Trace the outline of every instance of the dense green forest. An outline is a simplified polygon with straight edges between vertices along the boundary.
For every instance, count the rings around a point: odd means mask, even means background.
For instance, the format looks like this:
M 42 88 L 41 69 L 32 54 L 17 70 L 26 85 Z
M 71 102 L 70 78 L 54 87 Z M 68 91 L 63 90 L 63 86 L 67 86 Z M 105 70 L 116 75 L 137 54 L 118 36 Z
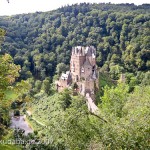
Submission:
M 38 12 L 30 14 L 24 14 L 7 17 L 9 16 L 0 17 L 0 27 L 6 30 L 5 42 L 3 43 L 2 50 L 3 53 L 9 53 L 14 59 L 15 64 L 21 65 L 21 78 L 26 79 L 33 76 L 37 79 L 42 80 L 55 74 L 56 68 L 59 63 L 64 63 L 64 69 L 69 64 L 70 58 L 70 53 L 73 46 L 82 45 L 94 45 L 97 50 L 97 65 L 102 68 L 103 71 L 108 71 L 114 79 L 117 79 L 120 72 L 129 72 L 131 78 L 132 74 L 137 75 L 139 83 L 144 78 L 144 74 L 141 72 L 147 72 L 150 68 L 150 29 L 150 5 L 146 5 L 137 6 L 133 4 L 122 4 L 118 5 L 110 4 L 91 4 L 81 3 L 83 4 L 63 7 L 53 11 L 47 12 Z
M 15 139 L 30 140 L 34 142 L 16 146 L 2 145 L 0 142 L 0 149 L 23 149 L 32 150 L 36 149 L 40 150 L 44 149 L 51 150 L 110 150 L 120 149 L 141 150 L 146 150 L 150 149 L 150 71 L 150 4 L 145 4 L 137 6 L 133 4 L 96 4 L 84 3 L 77 5 L 67 6 L 48 12 L 40 12 L 10 16 L 0 16 L 0 43 L 1 47 L 0 52 L 0 139 Z M 72 90 L 66 90 L 61 93 L 57 93 L 54 84 L 54 80 L 64 71 L 68 70 L 72 47 L 79 45 L 83 46 L 92 45 L 96 47 L 97 53 L 97 63 L 100 73 L 99 81 L 100 89 L 96 95 L 96 103 L 99 108 L 99 114 L 94 114 L 88 111 L 86 101 L 80 94 L 74 95 Z M 26 115 L 28 121 L 34 130 L 34 133 L 31 133 L 27 136 L 23 136 L 22 131 L 16 132 L 8 128 L 10 124 L 9 112 L 13 110 Z M 121 73 L 126 75 L 126 83 L 117 83 Z

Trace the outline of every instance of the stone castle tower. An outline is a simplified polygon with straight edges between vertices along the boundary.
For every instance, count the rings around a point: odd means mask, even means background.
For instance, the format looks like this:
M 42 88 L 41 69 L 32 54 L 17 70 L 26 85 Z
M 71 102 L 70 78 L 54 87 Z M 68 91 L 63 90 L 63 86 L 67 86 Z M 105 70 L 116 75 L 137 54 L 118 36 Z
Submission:
M 78 92 L 85 96 L 86 93 L 89 93 L 91 97 L 94 97 L 95 93 L 95 88 L 98 88 L 98 75 L 96 63 L 96 49 L 92 46 L 85 47 L 79 46 L 72 48 L 72 53 L 70 63 L 70 71 L 68 71 L 64 74 L 63 72 L 62 74 L 59 80 L 59 81 L 56 82 L 58 91 L 62 91 L 65 87 L 66 88 L 70 87 L 72 83 L 76 83 Z

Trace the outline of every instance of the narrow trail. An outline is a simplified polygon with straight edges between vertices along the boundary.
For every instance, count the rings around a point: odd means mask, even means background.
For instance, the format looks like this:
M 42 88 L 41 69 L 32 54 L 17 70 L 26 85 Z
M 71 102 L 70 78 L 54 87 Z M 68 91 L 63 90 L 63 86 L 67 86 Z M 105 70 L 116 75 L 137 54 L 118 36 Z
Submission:
M 36 119 L 37 118 L 32 117 L 32 121 L 33 120 L 38 124 L 44 127 L 45 127 L 47 126 Z M 31 116 L 32 112 L 31 114 L 31 111 L 27 110 L 26 113 L 27 111 L 28 116 Z
M 37 119 L 33 118 L 32 118 L 36 123 L 44 127 L 46 127 L 46 125 L 38 121 Z
M 95 104 L 91 97 L 90 96 L 88 92 L 86 95 L 87 103 L 89 111 L 93 113 L 97 113 L 98 112 L 98 108 Z

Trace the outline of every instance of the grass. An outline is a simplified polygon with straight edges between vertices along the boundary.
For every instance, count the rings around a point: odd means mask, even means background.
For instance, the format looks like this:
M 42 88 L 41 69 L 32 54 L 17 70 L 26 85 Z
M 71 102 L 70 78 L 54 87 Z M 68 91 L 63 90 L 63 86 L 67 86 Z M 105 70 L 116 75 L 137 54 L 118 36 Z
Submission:
M 0 144 L 0 150 L 20 150 L 22 149 L 18 147 L 18 146 L 10 144 L 8 145 Z
M 28 116 L 27 119 L 28 119 L 30 124 L 35 130 L 36 132 L 37 130 L 39 135 L 44 134 L 47 138 L 51 132 L 50 132 L 49 128 L 51 128 L 51 124 L 54 124 L 55 121 L 57 125 L 57 117 L 61 116 L 63 113 L 63 111 L 60 105 L 60 99 L 59 101 L 60 95 L 57 93 L 53 95 L 48 97 L 44 96 L 42 98 L 39 94 L 37 97 L 33 102 L 32 100 L 31 108 L 32 112 L 31 116 Z
M 10 90 L 6 90 L 5 93 L 5 100 L 15 100 L 17 97 L 17 95 L 14 91 Z

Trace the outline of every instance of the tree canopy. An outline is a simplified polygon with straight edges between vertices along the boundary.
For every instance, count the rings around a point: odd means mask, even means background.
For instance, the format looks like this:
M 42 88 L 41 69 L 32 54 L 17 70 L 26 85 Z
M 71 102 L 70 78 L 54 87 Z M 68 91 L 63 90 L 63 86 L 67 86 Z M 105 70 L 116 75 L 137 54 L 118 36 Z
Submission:
M 9 17 L 5 16 L 0 18 L 0 27 L 7 31 L 3 45 L 2 53 L 8 52 L 14 59 L 15 64 L 21 65 L 21 74 L 20 78 L 23 79 L 34 77 L 39 80 L 43 80 L 48 76 L 52 77 L 62 63 L 68 65 L 70 60 L 71 48 L 78 45 L 94 45 L 97 50 L 97 65 L 102 68 L 103 71 L 108 71 L 114 79 L 118 79 L 121 72 L 129 72 L 135 75 L 142 72 L 147 72 L 150 68 L 150 47 L 149 43 L 150 37 L 150 17 L 149 13 L 150 7 L 149 3 L 137 6 L 133 4 L 106 4 L 102 3 L 100 4 L 80 3 L 82 4 L 62 7 L 56 10 L 48 12 L 39 12 L 27 14 L 16 15 Z

